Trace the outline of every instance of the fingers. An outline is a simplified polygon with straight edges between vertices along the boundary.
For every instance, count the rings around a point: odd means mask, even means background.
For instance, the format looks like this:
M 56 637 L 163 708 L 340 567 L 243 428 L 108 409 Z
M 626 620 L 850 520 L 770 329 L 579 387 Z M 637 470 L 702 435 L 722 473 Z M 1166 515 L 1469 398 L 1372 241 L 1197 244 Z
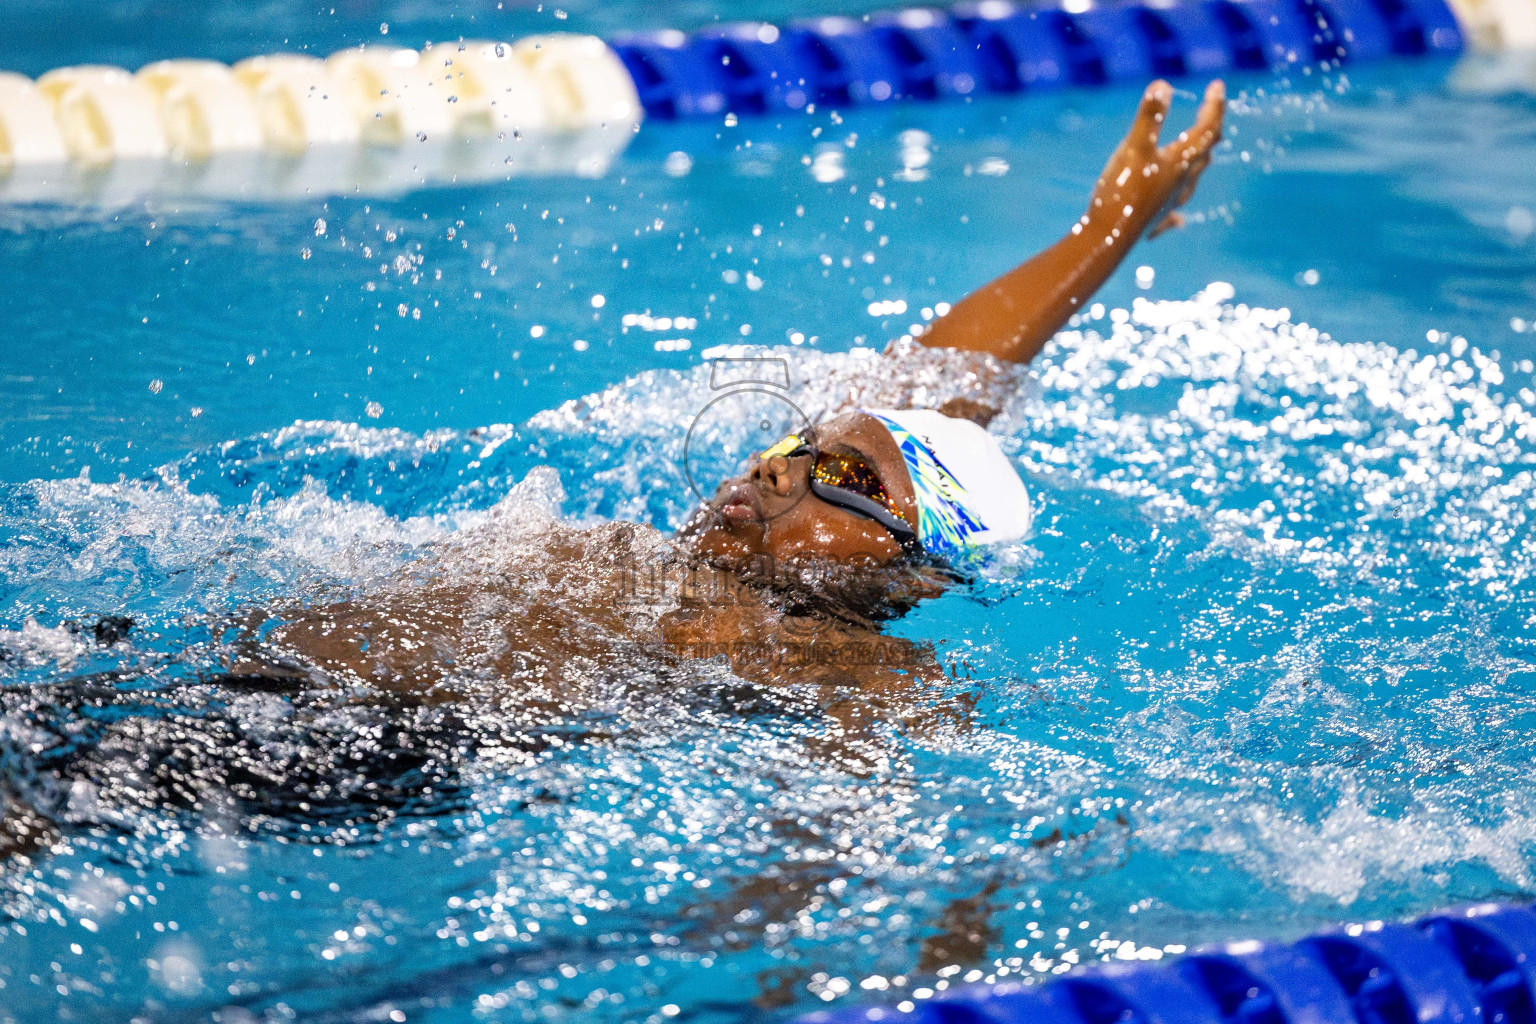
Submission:
M 1171 104 L 1173 92 L 1171 85 L 1160 78 L 1149 84 L 1142 97 L 1129 136 L 1139 143 L 1144 143 L 1151 149 L 1156 149 L 1160 130 Z
M 1224 83 L 1215 79 L 1208 86 L 1195 120 L 1190 129 L 1158 151 L 1159 159 L 1178 166 L 1180 178 L 1175 191 L 1163 209 L 1170 211 L 1147 233 L 1150 239 L 1167 231 L 1184 226 L 1186 218 L 1176 210 L 1192 197 L 1201 175 L 1210 164 L 1212 148 L 1220 138 L 1226 99 Z M 1143 99 L 1143 111 L 1147 106 L 1147 98 Z M 1148 88 L 1148 97 L 1153 93 L 1153 87 Z
M 1165 159 L 1189 162 L 1208 152 L 1221 137 L 1221 130 L 1225 111 L 1226 97 L 1224 83 L 1218 78 L 1209 83 L 1194 122 L 1188 130 L 1180 134 L 1177 140 L 1163 147 L 1161 152 Z
M 1220 138 L 1226 103 L 1225 83 L 1219 78 L 1209 83 L 1190 135 L 1197 140 L 1203 140 L 1202 149 L 1208 149 Z
M 1148 233 L 1148 238 L 1155 238 L 1166 231 L 1181 228 L 1185 225 L 1185 219 L 1183 215 L 1175 211 L 1168 214 Z

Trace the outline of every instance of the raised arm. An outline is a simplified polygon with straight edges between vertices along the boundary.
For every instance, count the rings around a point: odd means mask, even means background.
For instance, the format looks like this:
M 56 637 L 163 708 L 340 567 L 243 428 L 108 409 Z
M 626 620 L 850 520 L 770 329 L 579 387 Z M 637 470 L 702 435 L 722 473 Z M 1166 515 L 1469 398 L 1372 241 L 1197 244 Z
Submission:
M 1189 199 L 1220 135 L 1225 103 L 1224 83 L 1211 81 L 1192 127 L 1162 148 L 1157 141 L 1172 98 L 1172 86 L 1159 79 L 1147 87 L 1130 130 L 1106 165 L 1093 190 L 1087 213 L 1055 244 L 965 297 L 918 339 L 927 346 L 987 352 L 1013 362 L 1029 362 L 1064 323 L 1103 284 L 1144 234 L 1155 235 L 1184 223 L 1177 209 Z

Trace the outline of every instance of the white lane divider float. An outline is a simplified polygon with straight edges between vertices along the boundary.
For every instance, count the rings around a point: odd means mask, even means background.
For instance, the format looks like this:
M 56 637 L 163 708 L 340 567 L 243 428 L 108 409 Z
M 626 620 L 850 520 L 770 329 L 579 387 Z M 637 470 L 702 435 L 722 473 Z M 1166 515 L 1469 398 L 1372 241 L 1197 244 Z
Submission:
M 42 76 L 36 86 L 54 106 L 57 122 L 71 158 L 84 165 L 106 165 L 117 159 L 164 158 L 169 152 L 154 95 L 139 81 L 122 68 L 92 65 L 57 69 Z
M 550 131 L 549 102 L 528 64 L 511 43 L 476 41 L 457 46 L 430 48 L 422 52 L 426 58 L 441 64 L 444 79 L 452 90 L 457 117 L 456 130 L 461 137 L 485 139 L 528 132 Z M 629 116 L 637 121 L 638 101 L 637 97 Z
M 86 66 L 56 69 L 34 83 L 19 75 L 0 73 L 0 201 L 79 200 L 119 202 L 156 192 L 244 196 L 396 192 L 440 182 L 492 181 L 522 174 L 601 174 L 628 142 L 643 115 L 638 95 L 621 61 L 600 39 L 571 35 L 544 35 L 515 42 L 469 41 L 413 49 L 373 46 L 343 50 L 325 59 L 293 54 L 255 56 L 230 67 L 208 60 L 157 61 L 134 74 L 118 67 Z
M 355 145 L 361 134 L 359 123 L 331 78 L 324 61 L 313 57 L 290 54 L 251 57 L 235 65 L 231 72 L 251 96 L 265 144 L 272 152 L 292 156 L 299 155 L 311 146 Z
M 1449 4 L 1474 52 L 1460 62 L 1451 77 L 1450 84 L 1455 91 L 1477 94 L 1518 94 L 1536 92 L 1536 0 L 1449 0 Z
M 152 64 L 140 70 L 135 77 L 156 100 L 160 121 L 172 159 L 200 162 L 220 152 L 257 150 L 263 145 L 263 135 L 252 97 L 227 66 L 213 61 L 191 60 L 168 60 Z
M 639 122 L 639 98 L 629 72 L 608 46 L 596 37 L 562 34 L 548 34 L 522 39 L 512 48 L 529 69 L 545 101 L 550 124 L 564 130 L 579 130 L 594 124 L 630 125 Z
M 432 65 L 440 63 L 414 49 L 372 46 L 340 51 L 326 59 L 326 68 L 342 90 L 346 101 L 359 119 L 364 142 L 377 146 L 397 147 L 411 135 L 422 141 L 452 131 L 456 118 L 456 95 L 446 75 Z
M 1536 3 L 1531 0 L 1449 0 L 1449 5 L 1467 37 L 1477 49 L 1486 51 L 1529 50 L 1536 49 Z
M 68 158 L 52 104 L 28 77 L 10 73 L 0 73 L 0 174 L 9 171 L 17 164 L 58 164 Z

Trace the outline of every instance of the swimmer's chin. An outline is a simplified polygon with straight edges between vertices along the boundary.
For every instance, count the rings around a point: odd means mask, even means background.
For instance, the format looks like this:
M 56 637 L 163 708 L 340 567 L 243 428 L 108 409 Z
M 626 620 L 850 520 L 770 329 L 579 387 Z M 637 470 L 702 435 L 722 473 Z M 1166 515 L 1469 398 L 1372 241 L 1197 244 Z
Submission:
M 708 505 L 699 507 L 675 536 L 698 557 L 705 559 L 737 561 L 763 552 L 763 522 L 758 519 L 745 519 L 728 516 Z

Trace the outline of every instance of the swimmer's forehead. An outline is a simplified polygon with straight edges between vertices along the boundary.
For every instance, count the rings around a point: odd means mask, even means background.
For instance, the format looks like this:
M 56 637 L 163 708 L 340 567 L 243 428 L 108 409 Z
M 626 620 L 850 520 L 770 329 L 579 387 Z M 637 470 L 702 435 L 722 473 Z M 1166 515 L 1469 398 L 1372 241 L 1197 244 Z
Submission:
M 878 438 L 889 437 L 889 432 L 880 421 L 862 411 L 845 414 L 795 433 L 788 434 L 760 454 L 763 459 L 789 454 L 806 442 L 820 449 L 861 456 L 871 462 L 876 461 L 878 454 L 868 449 L 879 447 Z
M 881 421 L 867 413 L 860 411 L 851 411 L 812 427 L 812 435 L 818 446 L 828 448 L 836 447 L 850 450 L 871 459 L 879 458 L 885 448 L 891 448 L 890 454 L 899 454 L 889 431 Z

